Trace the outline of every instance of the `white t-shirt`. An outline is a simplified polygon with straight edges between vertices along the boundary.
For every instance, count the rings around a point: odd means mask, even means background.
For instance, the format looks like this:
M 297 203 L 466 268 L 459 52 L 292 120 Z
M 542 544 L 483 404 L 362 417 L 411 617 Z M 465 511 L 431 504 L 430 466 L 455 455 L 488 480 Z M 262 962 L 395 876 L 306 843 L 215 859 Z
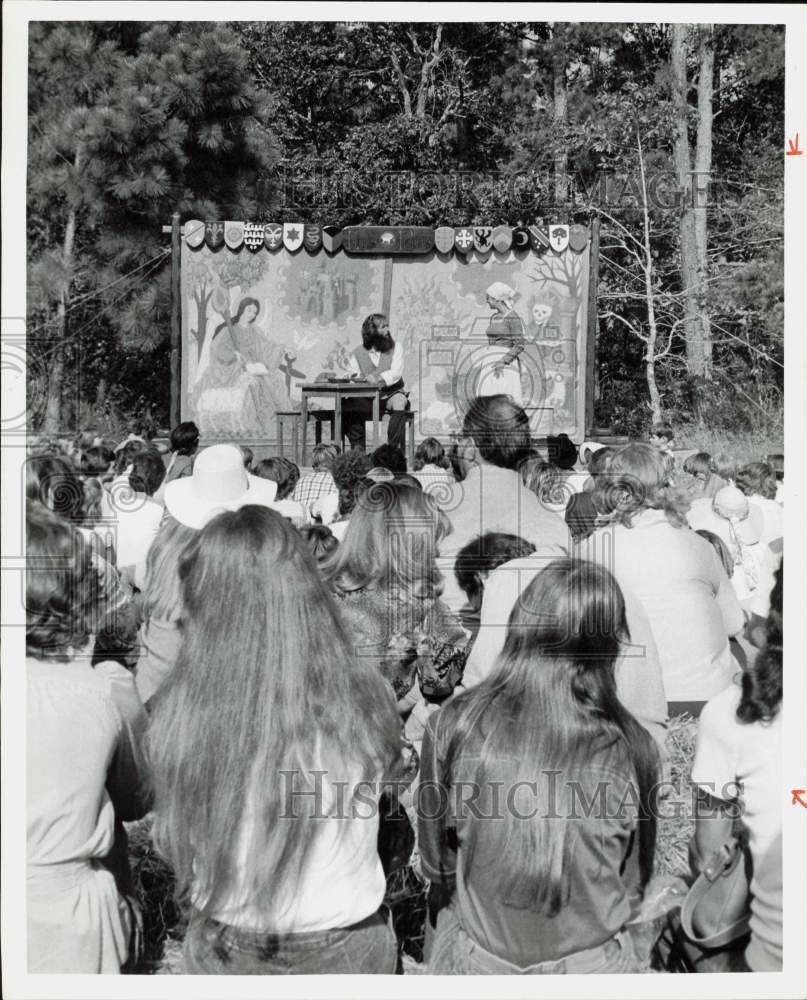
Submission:
M 753 862 L 751 917 L 751 941 L 746 952 L 746 960 L 753 971 L 782 971 L 782 775 L 781 712 L 769 723 L 742 723 L 735 714 L 742 694 L 738 685 L 732 685 L 709 701 L 700 715 L 697 748 L 692 770 L 692 784 L 704 787 L 714 797 L 728 802 L 735 797 L 740 784 L 739 797 L 743 807 L 743 821 L 749 832 L 749 844 Z

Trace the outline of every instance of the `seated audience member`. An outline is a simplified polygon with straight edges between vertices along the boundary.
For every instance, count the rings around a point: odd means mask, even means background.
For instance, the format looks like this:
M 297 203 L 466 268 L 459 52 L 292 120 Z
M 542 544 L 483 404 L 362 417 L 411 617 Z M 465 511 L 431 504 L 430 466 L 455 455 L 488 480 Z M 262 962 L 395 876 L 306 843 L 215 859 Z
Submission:
M 391 692 L 371 662 L 355 653 L 302 535 L 273 510 L 248 504 L 235 512 L 224 512 L 205 525 L 180 563 L 184 642 L 175 669 L 156 700 L 148 741 L 155 793 L 155 843 L 173 867 L 182 898 L 190 900 L 189 928 L 184 943 L 185 971 L 192 974 L 238 974 L 395 973 L 398 949 L 388 913 L 384 907 L 385 877 L 377 849 L 379 783 L 397 779 L 401 758 L 400 726 Z M 221 615 L 223 594 L 228 597 L 228 614 Z
M 519 469 L 524 486 L 536 496 L 543 507 L 561 515 L 565 509 L 570 492 L 567 488 L 561 471 L 551 463 L 544 460 L 541 455 L 536 452 L 531 454 L 521 465 Z
M 580 557 L 608 563 L 620 585 L 634 594 L 645 610 L 658 649 L 670 715 L 686 711 L 696 716 L 704 702 L 728 686 L 737 668 L 729 647 L 729 638 L 742 633 L 745 617 L 732 586 L 711 546 L 689 529 L 687 519 L 688 500 L 670 484 L 662 453 L 650 444 L 632 443 L 617 449 L 609 464 L 607 483 L 595 492 L 602 510 L 613 518 L 611 523 L 598 529 L 578 547 Z
M 674 431 L 669 425 L 657 424 L 652 426 L 649 436 L 649 443 L 659 451 L 669 456 L 673 456 L 674 436 Z
M 783 503 L 784 485 L 784 455 L 780 453 L 774 453 L 766 456 L 766 462 L 774 472 L 776 483 L 776 490 L 775 501 L 781 504 Z
M 395 483 L 408 485 L 422 492 L 424 491 L 423 486 L 419 479 L 413 475 L 408 473 L 395 475 L 393 480 Z
M 331 557 L 320 565 L 325 579 L 332 588 L 356 649 L 374 662 L 395 691 L 400 712 L 408 713 L 419 698 L 424 674 L 433 664 L 435 651 L 449 645 L 457 645 L 464 659 L 466 635 L 439 600 L 442 582 L 436 563 L 437 549 L 450 527 L 447 519 L 421 489 L 393 482 L 369 485 L 357 500 L 342 541 Z M 447 668 L 449 658 L 443 651 Z
M 736 476 L 736 486 L 748 499 L 762 511 L 764 521 L 761 542 L 768 545 L 783 537 L 784 517 L 782 505 L 776 502 L 777 484 L 773 469 L 765 463 L 756 461 L 739 469 Z
M 655 743 L 619 701 L 614 680 L 615 663 L 628 629 L 620 590 L 605 568 L 565 559 L 551 563 L 535 577 L 511 616 L 503 650 L 487 680 L 457 695 L 428 721 L 421 764 L 419 827 L 423 872 L 432 882 L 431 903 L 439 909 L 429 971 L 438 974 L 634 973 L 640 969 L 626 926 L 634 914 L 632 902 L 652 875 L 656 834 L 655 787 L 661 773 Z M 463 790 L 469 783 L 477 791 L 471 804 Z M 593 811 L 579 806 L 596 798 L 602 803 Z
M 130 494 L 129 477 L 135 455 L 141 452 L 149 450 L 147 444 L 141 437 L 131 434 L 115 448 L 116 457 L 115 461 L 114 474 L 110 480 L 104 482 L 105 490 L 103 505 L 104 517 L 115 519 L 117 502 L 116 498 L 118 491 L 123 491 L 124 497 Z
M 197 425 L 192 421 L 188 421 L 178 424 L 170 433 L 170 448 L 172 455 L 166 471 L 165 482 L 167 483 L 179 478 L 191 476 L 193 467 L 193 459 L 199 447 L 199 431 Z
M 300 473 L 297 465 L 284 457 L 277 457 L 264 459 L 254 465 L 253 474 L 259 478 L 272 481 L 277 484 L 277 494 L 272 508 L 291 520 L 299 528 L 309 520 L 309 516 L 303 505 L 290 498 L 299 479 Z
M 578 450 L 565 432 L 558 435 L 551 435 L 547 437 L 547 453 L 549 462 L 557 468 L 566 472 L 572 472 L 578 460 Z
M 430 492 L 434 489 L 440 489 L 454 484 L 455 480 L 450 461 L 441 443 L 435 437 L 429 437 L 420 443 L 415 451 L 414 472 L 415 477 L 420 481 L 425 491 Z
M 141 818 L 148 809 L 141 782 L 142 759 L 139 746 L 147 722 L 130 673 L 116 662 L 90 666 L 94 611 L 98 598 L 99 583 L 89 548 L 74 527 L 38 504 L 27 505 L 26 657 L 27 967 L 29 974 L 116 973 L 138 957 L 134 952 L 137 903 L 124 895 L 129 890 L 126 846 L 115 843 L 116 827 L 125 836 L 121 822 Z
M 712 457 L 712 463 L 716 474 L 726 485 L 735 485 L 735 480 L 737 469 L 737 463 L 733 456 L 731 456 L 724 452 L 720 452 Z
M 254 459 L 254 455 L 253 451 L 249 446 L 241 445 L 238 447 L 242 454 L 244 467 L 248 473 L 252 473 L 252 467 Z
M 715 533 L 728 548 L 732 561 L 733 571 L 730 579 L 737 598 L 747 613 L 766 618 L 768 611 L 768 598 L 773 585 L 773 576 L 779 559 L 762 540 L 764 517 L 756 502 L 751 503 L 736 486 L 728 486 L 720 490 L 711 501 L 705 498 L 693 501 L 688 516 L 691 527 L 696 530 L 705 529 Z
M 689 497 L 693 500 L 704 497 L 710 499 L 727 484 L 716 472 L 716 468 L 710 455 L 705 452 L 698 452 L 688 457 L 683 464 L 683 471 L 692 478 L 692 486 Z
M 625 639 L 615 667 L 617 693 L 624 707 L 635 716 L 654 738 L 664 754 L 668 709 L 659 654 L 648 617 L 640 601 L 630 587 L 622 586 L 620 590 L 625 607 L 629 635 Z M 486 581 L 481 606 L 478 633 L 467 660 L 462 683 L 467 688 L 477 685 L 489 676 L 503 648 L 508 623 L 517 606 L 523 603 L 523 595 L 540 571 L 557 558 L 553 550 L 543 551 L 539 549 L 532 554 L 503 563 L 491 572 Z M 572 553 L 579 559 L 577 547 Z
M 775 972 L 782 970 L 783 923 L 782 919 L 783 887 L 781 790 L 783 786 L 782 759 L 782 592 L 783 570 L 780 565 L 770 599 L 765 644 L 753 664 L 745 669 L 740 679 L 708 702 L 701 713 L 691 781 L 700 791 L 691 858 L 695 872 L 700 872 L 731 836 L 739 806 L 752 860 L 750 891 L 750 939 L 743 955 L 733 956 L 732 971 Z
M 327 526 L 320 524 L 312 524 L 302 527 L 301 533 L 317 563 L 321 563 L 329 557 L 338 546 L 339 542 Z
M 469 405 L 459 440 L 461 458 L 467 470 L 458 499 L 454 497 L 447 510 L 454 531 L 441 544 L 440 564 L 445 580 L 443 599 L 455 613 L 464 605 L 464 596 L 456 582 L 454 567 L 456 556 L 465 545 L 478 535 L 494 532 L 516 535 L 544 550 L 550 549 L 559 555 L 565 553 L 569 542 L 568 532 L 562 518 L 556 513 L 545 509 L 534 494 L 524 486 L 518 469 L 531 452 L 529 421 L 525 411 L 505 395 L 474 398 Z
M 152 499 L 165 478 L 165 467 L 160 454 L 151 449 L 134 455 L 131 471 L 128 478 L 130 488 L 128 492 L 120 488 L 112 495 L 115 518 L 117 566 L 138 588 L 142 588 L 146 557 L 159 528 L 164 512 L 163 506 Z
M 81 474 L 85 477 L 92 477 L 101 480 L 112 474 L 115 464 L 115 454 L 111 449 L 103 445 L 91 447 L 82 452 L 80 467 Z
M 376 449 L 371 455 L 374 467 L 386 468 L 395 476 L 407 473 L 407 465 L 405 456 L 402 450 L 398 447 L 388 444 L 383 444 Z
M 334 458 L 331 469 L 332 475 L 338 491 L 336 497 L 329 495 L 322 497 L 312 505 L 312 515 L 320 518 L 322 523 L 327 525 L 340 542 L 343 538 L 348 526 L 348 520 L 355 506 L 358 493 L 368 485 L 367 476 L 373 465 L 371 457 L 359 449 L 352 449 Z
M 321 443 L 314 446 L 312 453 L 312 463 L 313 471 L 303 475 L 295 485 L 292 495 L 292 499 L 301 504 L 310 515 L 312 503 L 320 498 L 329 494 L 338 494 L 338 489 L 331 473 L 332 464 L 340 452 L 339 446 L 332 443 Z
M 573 540 L 580 541 L 590 536 L 603 519 L 604 515 L 598 508 L 595 500 L 598 484 L 607 483 L 608 465 L 614 451 L 612 447 L 600 446 L 588 451 L 587 466 L 589 476 L 580 492 L 576 492 L 570 497 L 565 510 L 565 520 Z
M 459 616 L 464 627 L 470 632 L 471 642 L 475 639 L 479 629 L 481 612 L 485 583 L 489 575 L 499 566 L 510 561 L 526 557 L 535 552 L 535 545 L 516 536 L 502 533 L 487 533 L 472 540 L 463 547 L 457 555 L 455 565 L 455 576 L 460 587 L 466 595 L 467 603 L 460 611 Z

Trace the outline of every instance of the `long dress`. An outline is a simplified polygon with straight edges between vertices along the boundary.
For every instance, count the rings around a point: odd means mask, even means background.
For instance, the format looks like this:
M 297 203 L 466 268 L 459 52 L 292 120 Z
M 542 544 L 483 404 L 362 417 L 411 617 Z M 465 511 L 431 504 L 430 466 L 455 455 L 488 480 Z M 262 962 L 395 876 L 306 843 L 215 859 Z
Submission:
M 202 429 L 208 432 L 254 433 L 263 436 L 274 436 L 274 418 L 277 411 L 292 408 L 279 365 L 283 362 L 284 347 L 269 340 L 256 324 L 238 324 L 218 331 L 211 344 L 210 360 L 196 387 L 196 415 Z M 265 365 L 267 374 L 253 374 L 247 371 L 246 365 L 255 363 Z
M 489 339 L 489 346 L 480 362 L 476 384 L 476 396 L 488 396 L 502 394 L 510 395 L 518 405 L 523 405 L 523 398 L 520 361 L 517 356 L 500 371 L 495 367 L 508 357 L 512 357 L 512 349 L 525 343 L 523 322 L 514 310 L 510 310 L 505 316 L 497 315 L 493 317 L 486 332 Z

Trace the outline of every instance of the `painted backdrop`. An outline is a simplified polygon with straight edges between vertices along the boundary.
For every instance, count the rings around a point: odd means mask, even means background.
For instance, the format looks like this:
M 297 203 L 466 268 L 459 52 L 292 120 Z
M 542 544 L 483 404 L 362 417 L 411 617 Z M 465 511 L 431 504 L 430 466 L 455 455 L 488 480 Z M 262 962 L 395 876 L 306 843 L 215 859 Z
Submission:
M 492 314 L 485 301 L 485 289 L 495 281 L 505 281 L 519 293 L 515 303 L 528 343 L 521 357 L 521 391 L 536 434 L 565 432 L 578 442 L 584 435 L 586 323 L 589 251 L 537 254 L 533 252 L 463 256 L 432 253 L 422 257 L 384 257 L 378 256 L 258 250 L 193 248 L 182 242 L 182 419 L 195 419 L 204 437 L 267 441 L 275 439 L 275 411 L 300 406 L 299 382 L 346 371 L 349 352 L 360 342 L 360 325 L 368 313 L 388 311 L 393 336 L 404 345 L 404 379 L 417 415 L 416 436 L 445 436 L 458 427 L 489 342 L 485 334 Z

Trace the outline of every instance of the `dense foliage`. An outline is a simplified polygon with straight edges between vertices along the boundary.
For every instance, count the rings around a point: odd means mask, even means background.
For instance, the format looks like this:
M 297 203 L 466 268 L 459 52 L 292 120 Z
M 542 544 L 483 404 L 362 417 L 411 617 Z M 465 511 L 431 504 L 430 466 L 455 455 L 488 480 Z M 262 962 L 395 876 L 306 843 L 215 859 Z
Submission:
M 29 322 L 38 363 L 31 366 L 31 415 L 34 425 L 106 424 L 151 410 L 163 426 L 168 419 L 168 241 L 160 229 L 176 209 L 185 218 L 303 219 L 328 223 L 449 224 L 602 218 L 597 422 L 627 433 L 643 429 L 654 407 L 666 417 L 740 428 L 781 421 L 783 368 L 783 187 L 784 29 L 780 26 L 731 26 L 683 30 L 683 63 L 675 61 L 673 29 L 666 25 L 509 23 L 450 24 L 318 23 L 160 24 L 32 23 L 29 88 Z M 683 142 L 697 164 L 708 132 L 709 186 L 698 209 L 705 233 L 695 293 L 687 276 L 679 159 Z M 693 367 L 692 336 L 705 340 L 706 361 Z M 687 81 L 676 105 L 676 70 Z

